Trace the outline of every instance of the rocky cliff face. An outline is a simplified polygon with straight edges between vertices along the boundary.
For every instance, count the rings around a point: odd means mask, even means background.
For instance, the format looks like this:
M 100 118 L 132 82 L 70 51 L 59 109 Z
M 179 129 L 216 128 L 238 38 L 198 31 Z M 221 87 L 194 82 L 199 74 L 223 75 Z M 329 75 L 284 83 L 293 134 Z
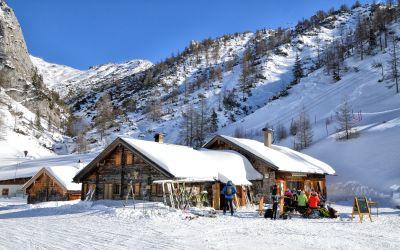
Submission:
M 34 67 L 30 59 L 20 26 L 16 17 L 12 9 L 8 7 L 4 0 L 0 0 L 0 84 L 7 89 L 8 94 L 17 99 L 24 98 L 18 92 L 24 88 L 31 82 L 35 72 Z
M 55 140 L 55 133 L 65 131 L 64 125 L 69 115 L 69 109 L 63 103 L 58 94 L 47 88 L 40 73 L 31 61 L 21 29 L 20 25 L 12 9 L 8 6 L 4 0 L 0 0 L 0 114 L 3 119 L 4 126 L 0 129 L 3 133 L 7 143 L 17 137 L 35 138 L 41 146 L 44 145 L 50 149 Z

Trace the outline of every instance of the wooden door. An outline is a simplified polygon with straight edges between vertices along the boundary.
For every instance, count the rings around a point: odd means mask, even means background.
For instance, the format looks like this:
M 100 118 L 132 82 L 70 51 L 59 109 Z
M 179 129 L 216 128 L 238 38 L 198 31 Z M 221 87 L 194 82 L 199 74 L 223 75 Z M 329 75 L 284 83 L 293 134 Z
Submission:
M 105 184 L 104 191 L 104 199 L 112 199 L 113 191 L 112 186 L 113 188 L 113 184 Z
M 141 187 L 140 183 L 135 183 L 134 186 L 134 191 L 135 197 L 141 197 L 140 192 L 140 185 Z

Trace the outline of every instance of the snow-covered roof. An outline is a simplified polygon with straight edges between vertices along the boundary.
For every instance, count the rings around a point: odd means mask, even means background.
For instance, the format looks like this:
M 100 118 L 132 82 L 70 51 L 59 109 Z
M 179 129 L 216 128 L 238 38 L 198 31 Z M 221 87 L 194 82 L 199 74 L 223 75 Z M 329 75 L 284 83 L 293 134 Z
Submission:
M 0 180 L 5 180 L 17 178 L 24 178 L 33 176 L 44 167 L 61 168 L 71 168 L 75 169 L 79 166 L 81 169 L 94 159 L 98 152 L 94 152 L 96 153 L 80 154 L 66 155 L 45 157 L 14 164 L 3 166 L 1 166 L 0 171 Z M 78 163 L 79 160 L 82 163 Z
M 305 154 L 298 152 L 286 147 L 274 145 L 271 145 L 271 147 L 267 147 L 262 143 L 256 140 L 236 138 L 223 135 L 219 136 L 223 138 L 269 163 L 278 168 L 279 171 L 306 173 L 326 174 L 333 175 L 335 174 L 335 170 L 330 166 L 323 162 Z
M 75 175 L 80 169 L 80 167 L 62 166 L 55 166 L 51 167 L 44 167 L 37 172 L 24 186 L 24 189 L 30 186 L 34 180 L 35 181 L 43 172 L 46 172 L 51 176 L 60 184 L 62 188 L 68 191 L 77 191 L 81 190 L 81 185 L 76 183 L 72 182 L 73 178 Z
M 68 190 L 81 190 L 81 185 L 73 182 L 73 178 L 80 169 L 81 168 L 65 167 L 67 166 L 62 167 L 58 166 L 60 167 L 47 167 L 46 169 Z
M 200 180 L 205 179 L 218 180 L 225 183 L 229 180 L 238 185 L 250 185 L 249 180 L 261 179 L 262 175 L 255 170 L 251 164 L 245 157 L 234 151 L 219 151 L 203 149 L 198 150 L 185 146 L 171 144 L 167 144 L 122 137 L 119 138 L 121 139 L 165 170 L 171 174 L 176 178 L 187 178 Z

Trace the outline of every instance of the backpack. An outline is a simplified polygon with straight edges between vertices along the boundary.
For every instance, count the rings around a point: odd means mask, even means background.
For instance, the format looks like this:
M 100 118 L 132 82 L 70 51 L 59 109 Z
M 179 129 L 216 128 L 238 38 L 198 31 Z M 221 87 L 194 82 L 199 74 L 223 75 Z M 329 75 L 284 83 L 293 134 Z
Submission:
M 272 219 L 273 215 L 273 210 L 271 209 L 266 209 L 264 216 L 264 218 L 268 218 Z
M 229 195 L 228 196 L 233 194 L 233 191 L 232 186 L 226 186 L 226 188 L 225 195 Z
M 338 217 L 337 212 L 336 210 L 329 206 L 328 205 L 328 209 L 330 218 L 337 218 Z
M 330 215 L 329 211 L 325 208 L 320 208 L 319 210 L 320 214 L 324 217 L 330 217 Z

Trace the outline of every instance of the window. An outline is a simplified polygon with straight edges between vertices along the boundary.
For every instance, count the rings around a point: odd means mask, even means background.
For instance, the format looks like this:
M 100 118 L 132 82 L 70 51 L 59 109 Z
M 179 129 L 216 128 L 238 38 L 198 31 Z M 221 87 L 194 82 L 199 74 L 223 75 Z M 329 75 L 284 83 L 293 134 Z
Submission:
M 9 189 L 7 188 L 3 188 L 2 191 L 2 196 L 8 196 L 9 194 Z
M 114 184 L 114 193 L 113 191 L 114 195 L 119 195 L 120 193 L 120 184 Z

